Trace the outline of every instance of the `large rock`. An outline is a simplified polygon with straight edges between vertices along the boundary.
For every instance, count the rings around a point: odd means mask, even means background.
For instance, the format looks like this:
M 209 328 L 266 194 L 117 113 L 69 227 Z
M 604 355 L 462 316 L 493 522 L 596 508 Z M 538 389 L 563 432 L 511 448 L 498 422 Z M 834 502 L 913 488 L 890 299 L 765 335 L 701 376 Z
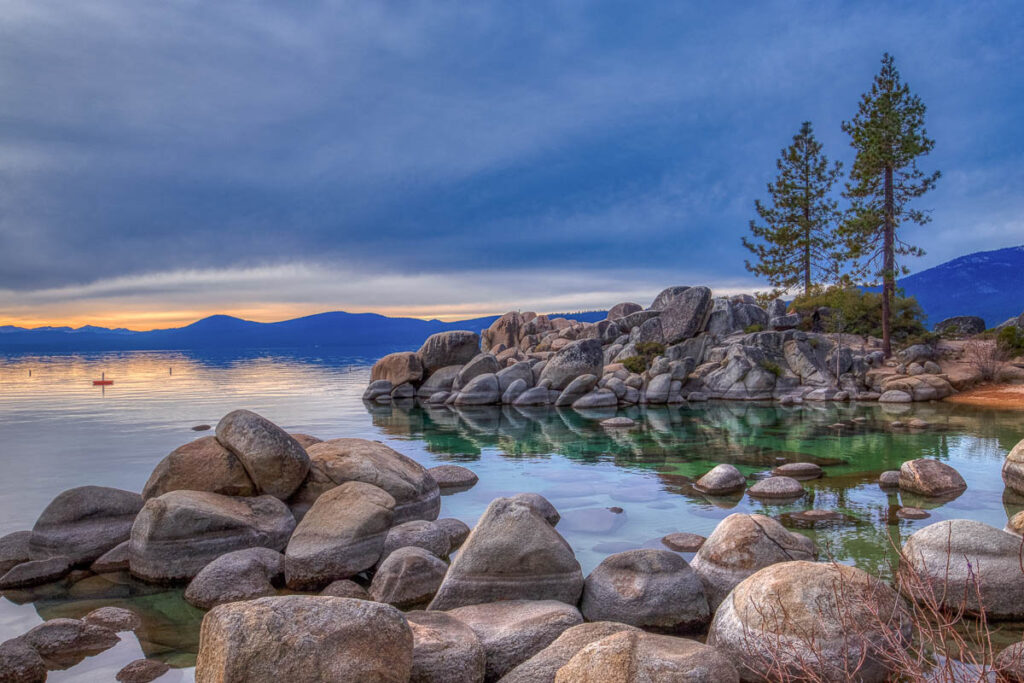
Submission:
M 748 490 L 748 495 L 755 498 L 766 499 L 781 499 L 788 500 L 802 496 L 806 493 L 799 481 L 787 476 L 771 476 L 758 482 Z
M 462 365 L 452 365 L 440 368 L 433 372 L 419 387 L 416 392 L 419 397 L 423 399 L 428 399 L 435 394 L 441 392 L 450 392 L 458 375 L 462 368 Z
M 65 556 L 75 565 L 90 563 L 117 545 L 128 539 L 135 517 L 142 507 L 142 497 L 135 493 L 107 487 L 85 486 L 63 491 L 46 507 L 34 525 L 29 542 L 29 552 L 34 560 Z
M 644 310 L 642 306 L 638 304 L 630 302 L 622 302 L 611 307 L 608 312 L 607 319 L 613 321 L 639 311 Z
M 211 609 L 217 605 L 240 600 L 247 600 L 276 595 L 274 583 L 280 583 L 284 575 L 284 556 L 278 551 L 268 548 L 248 548 L 223 555 L 205 566 L 190 583 L 183 597 L 191 604 L 202 609 Z
M 778 521 L 764 515 L 736 513 L 722 520 L 698 551 L 691 566 L 701 579 L 710 608 L 714 611 L 733 587 L 760 569 L 776 563 L 797 560 L 813 560 L 815 556 L 813 542 L 807 537 L 786 530 Z
M 432 553 L 422 548 L 409 546 L 396 549 L 386 557 L 375 573 L 369 592 L 375 601 L 391 604 L 402 609 L 406 609 L 425 604 L 433 597 L 443 581 L 448 568 L 447 564 Z
M 71 570 L 72 566 L 68 557 L 58 556 L 40 560 L 29 561 L 17 564 L 0 577 L 0 590 L 9 590 L 37 586 L 55 581 L 67 575 Z
M 43 683 L 47 678 L 47 670 L 46 665 L 41 656 L 28 644 L 21 638 L 14 638 L 0 644 L 0 681 L 7 683 Z
M 530 364 L 525 362 L 516 363 L 497 372 L 496 374 L 499 384 L 499 389 L 503 395 L 515 381 L 521 379 L 525 385 L 525 389 L 533 386 L 534 382 L 533 370 Z
M 381 488 L 359 481 L 351 481 L 335 488 L 320 496 L 295 529 L 285 551 L 285 570 L 287 586 L 296 590 L 311 590 L 323 587 L 335 580 L 348 578 L 374 566 L 381 555 L 386 535 L 394 518 L 395 499 Z
M 202 624 L 196 670 L 196 683 L 240 683 L 254 681 L 276 681 L 291 683 L 330 681 L 357 681 L 371 683 L 404 683 L 409 680 L 412 668 L 413 639 L 411 630 L 400 612 L 390 605 L 345 598 L 291 595 L 224 604 L 206 614 Z
M 586 623 L 571 627 L 565 631 L 551 644 L 532 657 L 516 667 L 501 679 L 501 683 L 553 683 L 558 671 L 570 661 L 574 655 L 589 644 L 615 634 L 627 631 L 639 632 L 638 628 L 617 622 L 605 621 L 604 622 Z
M 920 599 L 929 597 L 954 611 L 962 607 L 972 613 L 977 613 L 983 605 L 988 619 L 1017 620 L 1024 618 L 1024 573 L 1020 565 L 1021 537 L 972 520 L 956 519 L 932 524 L 912 534 L 904 544 L 899 574 L 908 591 Z
M 502 600 L 557 600 L 574 605 L 578 602 L 583 586 L 583 575 L 570 546 L 534 506 L 525 501 L 512 498 L 497 498 L 490 504 L 460 550 L 430 608 L 444 610 L 465 605 Z
M 484 405 L 494 405 L 501 402 L 501 394 L 496 374 L 491 373 L 474 376 L 458 393 L 454 401 L 455 405 L 465 406 Z
M 609 636 L 585 646 L 556 674 L 555 683 L 620 683 L 673 681 L 703 683 L 734 683 L 740 680 L 733 662 L 724 654 L 709 646 L 687 639 L 641 632 L 624 632 Z
M 423 365 L 418 354 L 414 352 L 400 352 L 387 355 L 378 360 L 371 369 L 371 381 L 384 380 L 390 381 L 396 387 L 406 383 L 419 384 L 423 377 Z
M 451 539 L 447 530 L 436 522 L 424 520 L 412 520 L 392 527 L 387 533 L 380 558 L 381 562 L 395 550 L 405 547 L 419 547 L 429 552 L 437 558 L 446 558 L 451 548 Z
M 464 365 L 480 352 L 480 336 L 472 331 L 457 330 L 433 334 L 427 338 L 420 348 L 417 353 L 420 359 L 424 373 L 428 376 L 438 370 L 447 366 Z
M 496 357 L 492 354 L 484 352 L 476 355 L 462 367 L 453 384 L 452 388 L 455 390 L 461 390 L 469 385 L 472 380 L 482 375 L 494 375 L 501 369 Z
M 966 483 L 960 474 L 952 467 L 937 460 L 923 458 L 904 462 L 900 467 L 899 486 L 901 490 L 929 497 L 944 497 L 960 495 L 967 487 Z
M 16 532 L 0 537 L 0 576 L 19 564 L 32 560 L 29 548 L 29 541 L 33 532 L 26 530 Z
M 650 310 L 661 311 L 665 309 L 670 304 L 691 288 L 688 286 L 672 286 L 661 291 L 655 298 L 650 306 Z
M 549 390 L 544 387 L 534 387 L 524 391 L 513 400 L 512 405 L 517 406 L 534 406 L 547 405 L 552 402 Z
M 662 330 L 666 343 L 673 344 L 693 337 L 702 331 L 712 308 L 711 291 L 705 287 L 693 287 L 686 290 L 668 302 L 661 310 L 660 322 Z
M 464 623 L 477 634 L 486 654 L 486 668 L 485 681 L 495 681 L 548 646 L 567 629 L 582 623 L 583 619 L 576 607 L 552 600 L 512 600 L 470 605 L 450 610 L 449 614 Z
M 458 519 L 454 518 L 439 519 L 434 522 L 437 526 L 444 530 L 448 537 L 450 544 L 450 550 L 460 547 L 468 537 L 472 530 L 465 523 Z
M 129 548 L 129 561 L 132 574 L 147 581 L 160 583 L 181 581 L 192 578 L 211 561 L 232 551 L 256 547 L 283 550 L 295 527 L 295 521 L 286 505 L 273 496 L 238 498 L 208 492 L 190 491 L 173 491 L 146 502 L 131 529 Z
M 694 486 L 697 490 L 710 495 L 724 495 L 746 489 L 746 477 L 733 465 L 726 463 L 717 465 L 695 482 Z
M 86 657 L 98 654 L 116 645 L 121 640 L 113 630 L 76 619 L 56 618 L 47 621 L 31 629 L 20 638 L 35 650 L 46 663 L 48 668 L 58 669 L 73 666 Z
M 240 460 L 213 436 L 207 436 L 181 446 L 164 458 L 153 471 L 142 492 L 143 501 L 174 490 L 192 490 L 207 491 L 232 496 L 257 496 L 258 490 Z
M 785 676 L 814 675 L 816 680 L 857 680 L 867 682 L 887 680 L 891 672 L 888 648 L 896 646 L 887 634 L 897 633 L 909 642 L 911 628 L 909 616 L 896 593 L 887 585 L 858 568 L 843 565 L 797 561 L 775 564 L 760 570 L 736 586 L 716 612 L 706 641 L 741 666 L 742 680 L 761 680 L 781 666 Z
M 1002 478 L 1006 486 L 1016 493 L 1024 495 L 1024 440 L 1020 440 L 1008 454 L 1002 466 Z
M 982 318 L 975 316 L 954 316 L 956 317 L 947 318 L 935 324 L 934 331 L 939 334 L 945 336 L 954 336 L 958 337 L 979 334 L 986 329 L 985 322 Z
M 440 492 L 437 482 L 420 464 L 380 442 L 361 439 L 333 439 L 310 447 L 311 468 L 306 480 L 289 502 L 297 517 L 301 517 L 321 494 L 349 481 L 362 481 L 382 488 L 395 499 L 394 524 L 414 519 L 436 519 L 440 509 Z
M 302 483 L 310 468 L 310 458 L 300 443 L 278 426 L 254 412 L 243 410 L 235 410 L 223 417 L 216 427 L 216 439 L 238 457 L 249 476 L 260 492 L 286 500 Z
M 582 375 L 590 374 L 600 378 L 604 363 L 602 346 L 600 340 L 591 338 L 579 340 L 571 343 L 564 347 L 548 360 L 540 376 L 540 382 L 549 381 L 551 389 L 559 391 L 564 389 L 576 378 Z
M 482 335 L 482 347 L 486 351 L 501 345 L 508 347 L 515 347 L 524 333 L 523 327 L 527 322 L 519 312 L 508 312 L 496 320 Z
M 413 635 L 413 659 L 410 683 L 481 683 L 485 677 L 486 655 L 478 637 L 467 625 L 445 612 L 429 611 L 412 611 L 405 614 Z
M 435 480 L 442 491 L 447 491 L 454 490 L 461 491 L 472 487 L 478 482 L 479 478 L 472 470 L 458 465 L 450 464 L 444 464 L 430 468 L 427 470 Z
M 555 407 L 569 406 L 578 399 L 593 390 L 597 384 L 598 379 L 595 375 L 589 374 L 584 374 L 573 379 L 562 391 L 554 403 Z
M 668 550 L 642 549 L 627 551 L 609 556 L 586 578 L 580 609 L 587 621 L 612 621 L 624 623 L 650 630 L 674 634 L 700 631 L 710 620 L 709 608 L 700 579 L 682 557 Z

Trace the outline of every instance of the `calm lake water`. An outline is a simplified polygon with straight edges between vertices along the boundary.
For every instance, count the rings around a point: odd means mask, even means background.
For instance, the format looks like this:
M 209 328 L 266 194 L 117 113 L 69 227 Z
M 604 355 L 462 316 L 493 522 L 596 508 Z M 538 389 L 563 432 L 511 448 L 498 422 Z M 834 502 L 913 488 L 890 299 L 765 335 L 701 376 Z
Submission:
M 976 519 L 1000 527 L 1024 505 L 1004 498 L 1000 467 L 1006 452 L 1024 436 L 1024 414 L 937 403 L 914 406 L 882 406 L 877 404 L 780 406 L 730 402 L 621 411 L 639 422 L 633 430 L 609 432 L 597 424 L 607 413 L 587 415 L 552 409 L 523 412 L 506 407 L 466 411 L 410 406 L 366 407 L 360 399 L 372 360 L 383 352 L 365 349 L 358 353 L 213 355 L 169 352 L 0 357 L 0 535 L 29 528 L 50 500 L 65 489 L 90 483 L 139 491 L 158 461 L 177 446 L 209 433 L 191 431 L 196 424 L 214 425 L 224 413 L 237 408 L 253 409 L 285 428 L 324 438 L 355 437 L 379 439 L 427 466 L 453 461 L 475 470 L 481 481 L 473 490 L 443 497 L 442 516 L 458 517 L 472 526 L 492 498 L 526 490 L 547 496 L 563 515 L 557 529 L 573 546 L 586 574 L 608 554 L 631 548 L 660 546 L 660 537 L 679 530 L 708 535 L 722 518 L 734 512 L 759 512 L 774 516 L 815 539 L 824 554 L 886 576 L 891 546 L 927 524 L 950 518 Z M 177 667 L 161 681 L 191 680 L 202 613 L 183 602 L 180 591 L 152 588 L 118 575 L 104 575 L 46 589 L 8 593 L 0 601 L 0 642 L 52 617 L 81 616 L 98 606 L 113 604 L 133 608 L 145 621 L 137 635 L 126 633 L 117 647 L 63 672 L 51 672 L 51 680 L 110 680 L 126 662 L 144 656 L 162 658 Z M 793 504 L 767 505 L 743 496 L 712 500 L 693 490 L 689 482 L 720 462 L 732 462 L 748 475 L 759 476 L 781 461 L 814 461 L 825 467 L 826 477 L 804 484 L 809 494 Z M 940 458 L 959 470 L 970 487 L 960 498 L 940 504 L 881 491 L 875 483 L 879 473 L 918 456 Z M 842 512 L 843 520 L 807 527 L 788 515 L 816 507 Z M 901 504 L 924 507 L 932 518 L 910 522 L 895 516 Z M 933 427 L 914 433 L 889 427 L 892 420 L 926 419 Z M 1019 640 L 1020 625 L 1003 626 L 1006 640 Z M 104 372 L 115 384 L 104 389 L 90 384 Z

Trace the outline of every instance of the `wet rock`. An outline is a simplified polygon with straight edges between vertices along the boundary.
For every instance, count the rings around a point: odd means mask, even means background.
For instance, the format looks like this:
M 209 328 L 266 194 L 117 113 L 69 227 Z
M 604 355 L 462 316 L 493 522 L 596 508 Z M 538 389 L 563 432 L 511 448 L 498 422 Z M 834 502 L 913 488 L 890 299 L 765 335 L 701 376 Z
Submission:
M 928 497 L 943 497 L 960 495 L 967 487 L 966 482 L 956 470 L 948 465 L 937 460 L 922 458 L 905 462 L 900 466 L 899 489 Z
M 477 635 L 486 654 L 486 668 L 485 681 L 495 681 L 548 646 L 567 629 L 582 623 L 583 619 L 576 607 L 554 600 L 512 600 L 471 605 L 449 610 L 449 614 L 467 625 Z
M 565 389 L 575 378 L 588 374 L 598 377 L 602 375 L 602 370 L 604 362 L 602 346 L 600 340 L 591 338 L 576 341 L 567 345 L 548 360 L 540 375 L 538 384 L 547 380 L 550 384 L 550 388 L 559 391 Z
M 428 375 L 446 366 L 464 365 L 474 358 L 480 351 L 480 336 L 474 332 L 461 330 L 456 330 L 433 334 L 425 340 L 417 353 L 420 359 L 424 373 Z
M 372 600 L 367 590 L 354 581 L 347 579 L 343 579 L 332 582 L 318 594 L 323 596 L 358 599 L 365 600 Z
M 252 496 L 258 493 L 256 487 L 239 459 L 213 436 L 201 438 L 179 447 L 163 459 L 154 470 L 142 491 L 143 501 L 156 497 L 173 490 L 191 490 L 208 491 L 230 496 Z
M 211 425 L 207 424 L 200 424 L 192 427 L 191 428 L 192 431 L 206 431 L 212 429 Z
M 460 389 L 453 404 L 460 406 L 491 405 L 500 403 L 501 394 L 497 378 L 493 372 L 479 375 L 470 380 L 464 387 Z
M 110 606 L 106 606 L 91 611 L 82 619 L 85 623 L 103 627 L 115 632 L 133 631 L 142 625 L 142 621 L 138 615 L 127 609 Z
M 463 366 L 452 385 L 453 390 L 460 391 L 469 387 L 473 380 L 481 376 L 490 375 L 495 375 L 495 382 L 494 386 L 496 391 L 498 386 L 496 378 L 496 373 L 500 372 L 501 366 L 494 355 L 489 353 L 479 353 L 472 359 Z
M 284 557 L 280 552 L 267 548 L 248 548 L 223 555 L 205 566 L 190 583 L 184 595 L 187 602 L 199 608 L 208 610 L 220 604 L 241 600 L 248 600 L 277 594 L 273 583 L 281 583 L 284 573 Z
M 384 380 L 390 381 L 394 387 L 406 383 L 418 384 L 423 377 L 423 365 L 418 354 L 413 352 L 400 352 L 387 355 L 375 362 L 371 370 L 371 381 Z
M 746 478 L 734 465 L 724 463 L 716 466 L 697 481 L 694 486 L 697 490 L 710 495 L 725 495 L 746 488 Z
M 202 568 L 221 555 L 246 548 L 260 547 L 283 550 L 295 526 L 295 521 L 287 507 L 279 499 L 268 495 L 246 498 L 229 497 L 209 492 L 189 491 L 173 491 L 146 502 L 133 525 L 129 547 L 130 569 L 133 575 L 145 580 L 158 583 L 175 582 L 193 578 Z
M 758 482 L 749 489 L 748 493 L 751 497 L 763 499 L 783 499 L 788 500 L 802 496 L 805 492 L 801 484 L 794 479 L 786 476 L 773 476 Z
M 131 662 L 120 670 L 115 676 L 116 680 L 122 683 L 148 683 L 164 675 L 170 670 L 170 666 L 165 662 L 159 660 L 149 659 L 138 659 Z
M 440 490 L 436 481 L 420 464 L 380 442 L 361 439 L 333 439 L 310 447 L 311 468 L 306 480 L 288 503 L 299 520 L 322 493 L 350 481 L 359 481 L 382 488 L 395 499 L 394 523 L 398 524 L 413 519 L 435 519 L 440 509 Z
M 440 393 L 449 393 L 452 389 L 454 382 L 462 368 L 462 365 L 452 365 L 437 369 L 421 384 L 417 390 L 417 395 L 422 398 L 429 398 L 435 394 Z
M 465 523 L 460 520 L 453 518 L 443 518 L 435 521 L 436 525 L 444 530 L 448 536 L 450 545 L 450 551 L 455 549 L 462 545 L 469 535 L 471 530 Z
M 403 547 L 395 550 L 387 556 L 376 571 L 369 591 L 372 598 L 377 601 L 391 604 L 402 609 L 406 609 L 425 604 L 431 600 L 443 581 L 448 568 L 447 564 L 435 555 L 422 548 L 416 547 Z
M 623 416 L 610 418 L 601 421 L 602 427 L 613 429 L 626 429 L 634 427 L 636 423 L 633 419 Z
M 413 520 L 393 527 L 387 533 L 378 564 L 382 562 L 394 551 L 403 547 L 418 547 L 426 550 L 437 558 L 447 557 L 452 544 L 447 530 L 435 522 L 423 520 Z
M 532 507 L 552 526 L 556 526 L 559 522 L 561 518 L 560 514 L 551 502 L 547 498 L 536 493 L 518 493 L 511 497 L 512 499 L 524 502 Z
M 126 571 L 130 569 L 130 541 L 126 541 L 116 546 L 96 560 L 90 566 L 91 571 L 98 574 L 122 571 Z
M 411 611 L 405 615 L 413 634 L 413 657 L 410 683 L 479 683 L 485 679 L 486 655 L 478 637 L 468 626 L 445 612 L 427 611 Z
M 41 656 L 22 638 L 16 638 L 0 643 L 0 681 L 7 683 L 41 683 L 47 680 L 47 670 L 46 665 Z
M 579 508 L 567 511 L 561 518 L 560 528 L 567 531 L 590 534 L 608 534 L 619 528 L 625 523 L 625 519 L 617 513 L 607 508 L 590 507 L 588 508 Z
M 882 393 L 878 399 L 879 403 L 909 403 L 913 401 L 913 397 L 908 392 L 896 389 L 891 389 Z
M 0 537 L 0 576 L 19 564 L 30 561 L 32 558 L 29 549 L 29 541 L 32 532 L 25 530 L 16 532 Z
M 643 549 L 627 551 L 609 556 L 586 578 L 580 609 L 587 621 L 613 621 L 667 633 L 691 633 L 701 630 L 710 620 L 709 608 L 700 579 L 683 558 L 674 553 L 664 550 Z
M 888 681 L 891 660 L 883 654 L 891 645 L 882 629 L 899 631 L 909 642 L 911 626 L 909 617 L 895 591 L 882 582 L 857 568 L 843 565 L 799 561 L 776 564 L 760 570 L 736 586 L 717 611 L 706 642 L 743 667 L 741 674 L 745 680 L 760 680 L 781 660 L 789 675 L 811 674 L 822 680 L 846 680 L 854 670 L 859 681 Z M 886 621 L 884 626 L 878 625 L 879 614 Z M 850 629 L 849 624 L 857 624 L 858 628 Z
M 335 488 L 320 496 L 292 534 L 285 551 L 285 574 L 288 587 L 297 590 L 316 590 L 335 580 L 348 578 L 374 566 L 380 557 L 387 532 L 393 521 L 395 500 L 383 489 L 358 481 L 351 481 Z
M 45 622 L 35 627 L 22 636 L 23 641 L 35 650 L 46 663 L 48 668 L 67 668 L 76 664 L 86 657 L 100 653 L 116 645 L 121 640 L 113 630 L 104 627 L 87 623 L 77 619 L 57 618 Z
M 262 416 L 247 410 L 236 410 L 224 416 L 216 427 L 216 439 L 238 458 L 260 493 L 271 495 L 286 500 L 302 483 L 310 468 L 310 458 L 302 445 L 282 429 Z
M 900 472 L 897 470 L 890 470 L 882 473 L 879 477 L 878 483 L 881 488 L 886 489 L 895 489 L 899 487 L 899 482 Z
M 240 683 L 251 681 L 313 682 L 318 681 L 372 681 L 376 683 L 406 683 L 411 675 L 413 642 L 412 632 L 401 613 L 392 606 L 367 601 L 332 597 L 291 595 L 230 603 L 216 607 L 205 616 L 201 630 L 196 672 L 196 683 Z
M 559 600 L 572 605 L 577 603 L 583 587 L 583 575 L 571 548 L 536 508 L 521 499 L 499 497 L 490 504 L 460 550 L 430 607 L 437 610 L 445 610 L 466 605 L 503 600 Z
M 743 580 L 760 569 L 776 563 L 794 560 L 813 560 L 815 556 L 813 542 L 803 535 L 786 530 L 778 521 L 763 515 L 750 515 L 737 513 L 726 517 L 716 528 L 697 553 L 691 565 L 702 581 L 709 605 L 714 612 L 727 593 Z
M 128 538 L 135 517 L 142 507 L 142 497 L 135 493 L 107 487 L 83 486 L 62 492 L 47 506 L 34 525 L 29 541 L 29 550 L 32 558 L 38 560 L 59 556 L 67 557 L 73 565 L 88 564 Z
M 383 397 L 389 397 L 394 387 L 391 381 L 383 379 L 371 381 L 362 395 L 362 400 L 371 402 Z
M 899 573 L 900 577 L 914 574 L 922 580 L 905 580 L 908 591 L 919 597 L 922 590 L 930 590 L 937 601 L 950 610 L 963 609 L 976 614 L 983 604 L 989 619 L 1018 620 L 1024 617 L 1024 583 L 1020 563 L 1021 538 L 1017 536 L 976 521 L 957 519 L 931 524 L 911 535 L 905 543 Z
M 445 491 L 453 489 L 460 490 L 465 490 L 475 485 L 479 480 L 477 475 L 470 469 L 456 465 L 448 464 L 432 467 L 427 470 L 430 474 L 437 482 L 441 490 Z
M 791 478 L 800 481 L 810 480 L 818 478 L 822 476 L 823 472 L 822 468 L 814 463 L 799 462 L 785 464 L 777 467 L 772 470 L 773 476 L 782 476 Z
M 660 540 L 665 546 L 674 551 L 681 552 L 696 552 L 705 542 L 706 538 L 700 535 L 686 532 L 677 532 L 665 536 Z
M 513 400 L 512 405 L 517 406 L 536 406 L 549 405 L 551 402 L 550 393 L 547 387 L 540 386 L 528 389 L 520 394 L 518 397 Z
M 920 520 L 928 518 L 932 515 L 929 513 L 919 508 L 904 506 L 897 511 L 897 517 L 910 520 Z
M 596 386 L 598 381 L 598 377 L 592 374 L 586 374 L 573 378 L 554 402 L 555 407 L 570 406 L 575 401 L 592 391 Z
M 0 590 L 8 590 L 31 587 L 48 583 L 55 581 L 67 575 L 71 569 L 71 561 L 65 557 L 52 557 L 47 559 L 25 562 L 17 565 L 5 573 L 0 579 Z
M 635 681 L 705 681 L 709 683 L 736 683 L 740 680 L 732 661 L 726 655 L 712 647 L 687 639 L 641 632 L 630 631 L 609 636 L 585 646 L 556 674 L 555 683 L 631 683 Z
M 1024 495 L 1024 440 L 1020 440 L 1008 454 L 1002 466 L 1002 478 L 1006 486 L 1016 493 Z
M 634 627 L 621 623 L 607 622 L 584 623 L 567 629 L 552 643 L 532 657 L 513 669 L 501 679 L 501 683 L 553 683 L 559 669 L 566 665 L 576 653 L 591 643 L 612 635 L 626 631 L 640 631 Z

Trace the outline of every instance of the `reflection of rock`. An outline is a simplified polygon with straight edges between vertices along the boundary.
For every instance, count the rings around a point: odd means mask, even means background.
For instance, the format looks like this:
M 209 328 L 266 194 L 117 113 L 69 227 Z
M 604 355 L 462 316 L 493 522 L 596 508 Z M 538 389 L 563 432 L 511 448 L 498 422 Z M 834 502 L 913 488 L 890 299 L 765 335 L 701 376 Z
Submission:
M 69 668 L 89 656 L 95 655 L 116 645 L 120 640 L 113 630 L 100 626 L 86 623 L 80 619 L 52 619 L 31 629 L 22 637 L 23 641 L 35 650 L 46 663 L 48 668 L 57 669 Z
M 591 534 L 607 534 L 612 532 L 623 525 L 626 520 L 624 514 L 617 514 L 605 508 L 595 508 L 571 509 L 561 514 L 560 528 L 564 531 Z

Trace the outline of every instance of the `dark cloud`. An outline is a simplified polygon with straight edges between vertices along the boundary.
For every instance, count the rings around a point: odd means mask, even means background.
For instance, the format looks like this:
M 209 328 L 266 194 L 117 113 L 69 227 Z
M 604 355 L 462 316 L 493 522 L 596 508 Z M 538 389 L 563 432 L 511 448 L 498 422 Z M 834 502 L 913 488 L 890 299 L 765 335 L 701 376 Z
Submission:
M 444 3 L 241 3 L 15 0 L 4 3 L 0 37 L 0 289 L 21 292 L 185 270 L 268 268 L 295 263 L 387 274 L 526 273 L 563 270 L 604 284 L 608 273 L 640 268 L 660 276 L 734 283 L 746 278 L 739 239 L 773 169 L 774 158 L 804 119 L 812 119 L 832 156 L 850 157 L 838 123 L 851 116 L 885 49 L 894 52 L 905 77 L 929 106 L 929 127 L 939 143 L 926 165 L 947 175 L 926 204 L 934 209 L 934 224 L 911 233 L 929 252 L 927 266 L 967 251 L 1024 242 L 1020 121 L 1024 18 L 1012 3 L 919 2 L 890 7 L 836 3 L 758 3 L 750 7 L 673 3 Z M 260 296 L 248 282 L 246 296 Z

